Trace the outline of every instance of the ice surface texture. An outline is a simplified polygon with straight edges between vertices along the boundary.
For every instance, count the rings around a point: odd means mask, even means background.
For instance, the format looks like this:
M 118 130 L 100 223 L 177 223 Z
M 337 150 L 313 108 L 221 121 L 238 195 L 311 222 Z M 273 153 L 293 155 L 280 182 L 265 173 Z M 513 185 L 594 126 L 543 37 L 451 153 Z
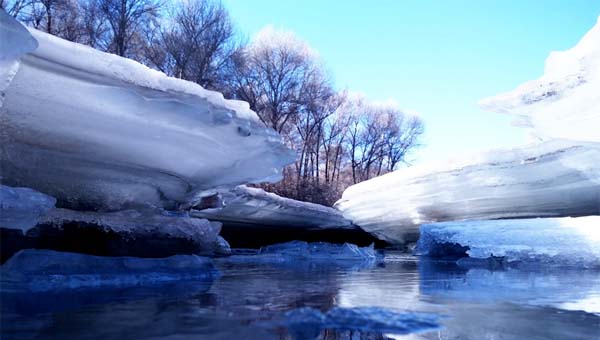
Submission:
M 361 333 L 394 334 L 398 335 L 428 331 L 439 328 L 439 315 L 424 313 L 402 313 L 389 309 L 377 307 L 369 307 L 347 308 L 336 307 L 325 313 L 311 307 L 304 307 L 286 313 L 286 319 L 283 324 L 288 327 L 295 339 L 315 339 L 321 331 L 326 329 L 360 331 Z
M 534 136 L 543 140 L 558 138 L 582 141 L 600 142 L 600 16 L 598 23 L 584 36 L 576 46 L 568 50 L 551 53 L 546 61 L 544 74 L 541 78 L 525 83 L 513 91 L 480 101 L 483 109 L 496 112 L 514 114 L 517 118 L 515 123 L 532 129 Z
M 15 229 L 20 229 L 24 233 L 37 224 L 38 220 L 54 207 L 56 200 L 52 197 L 28 188 L 14 188 L 6 186 L 0 184 L 0 228 Z
M 218 274 L 212 264 L 211 259 L 192 255 L 178 255 L 166 258 L 154 259 L 144 259 L 129 257 L 102 257 L 72 253 L 28 249 L 18 253 L 1 267 L 3 291 L 18 290 L 25 289 L 34 292 L 54 290 L 105 287 L 122 287 L 159 284 L 169 282 L 203 279 L 213 277 Z
M 323 242 L 317 242 L 309 243 L 301 241 L 293 241 L 263 247 L 255 254 L 229 256 L 224 262 L 236 264 L 248 263 L 278 265 L 284 267 L 302 271 L 327 268 L 332 269 L 338 268 L 347 270 L 368 268 L 373 266 L 384 259 L 377 252 L 373 246 L 367 247 L 359 247 L 353 244 L 346 243 L 342 244 L 335 244 Z
M 0 228 L 1 235 L 0 240 L 1 260 L 5 261 L 21 249 L 33 248 L 82 253 L 94 255 L 110 256 L 164 257 L 180 254 L 198 254 L 205 255 L 226 254 L 230 252 L 229 245 L 219 234 L 221 227 L 220 222 L 211 222 L 204 219 L 192 218 L 183 213 L 151 210 L 143 211 L 128 210 L 106 213 L 73 211 L 65 209 L 53 209 L 38 221 L 37 225 L 23 234 L 20 230 L 11 230 Z
M 245 103 L 223 99 L 221 94 L 206 90 L 194 83 L 168 77 L 131 60 L 105 53 L 31 29 L 30 36 L 20 31 L 18 46 L 32 45 L 36 40 L 39 47 L 21 58 L 18 71 L 6 89 L 4 103 L 0 111 L 1 148 L 0 163 L 4 184 L 30 187 L 57 198 L 61 207 L 83 210 L 119 210 L 134 206 L 147 205 L 173 209 L 192 200 L 198 191 L 221 186 L 232 186 L 249 182 L 279 180 L 282 166 L 292 161 L 294 157 L 274 131 L 265 127 Z M 2 37 L 16 25 L 13 19 L 2 16 Z M 17 56 L 31 49 L 16 53 L 3 40 L 2 49 Z
M 32 38 L 26 29 L 20 24 L 7 14 L 4 10 L 0 10 L 0 41 L 2 42 L 0 45 L 0 107 L 2 107 L 5 96 L 5 91 L 19 68 L 19 59 L 24 55 L 36 49 L 38 45 L 36 40 Z
M 451 161 L 413 166 L 352 186 L 345 191 L 342 198 L 336 205 L 351 220 L 365 230 L 383 239 L 394 242 L 416 241 L 420 224 L 441 221 L 510 218 L 595 215 L 600 214 L 600 148 L 592 144 L 577 144 L 561 141 L 552 141 L 519 149 L 496 150 Z
M 540 264 L 573 267 L 600 268 L 600 216 L 588 216 L 575 218 L 550 218 L 483 221 L 446 222 L 423 225 L 421 229 L 421 235 L 417 245 L 416 253 L 420 255 L 429 255 L 444 256 L 442 249 L 453 249 L 445 245 L 456 245 L 467 248 L 466 252 L 469 257 L 483 259 L 493 257 L 501 257 L 503 262 L 509 264 L 513 263 L 524 266 Z
M 192 211 L 193 216 L 226 222 L 232 222 L 257 226 L 296 227 L 300 228 L 329 229 L 356 229 L 349 220 L 345 219 L 338 210 L 317 204 L 285 198 L 261 189 L 239 186 L 231 190 L 223 190 L 214 193 L 220 196 L 224 206 L 220 208 L 198 209 Z

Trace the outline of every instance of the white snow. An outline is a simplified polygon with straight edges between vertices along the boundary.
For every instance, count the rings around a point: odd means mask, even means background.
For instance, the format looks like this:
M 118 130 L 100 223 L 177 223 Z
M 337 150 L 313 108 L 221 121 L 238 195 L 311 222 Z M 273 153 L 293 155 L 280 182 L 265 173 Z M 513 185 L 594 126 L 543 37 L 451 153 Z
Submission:
M 553 141 L 518 149 L 496 150 L 462 157 L 449 161 L 419 165 L 404 169 L 352 186 L 345 191 L 342 199 L 335 204 L 353 223 L 383 239 L 397 243 L 416 241 L 419 224 L 441 221 L 530 217 L 575 216 L 600 214 L 600 148 L 592 144 L 575 144 L 562 141 Z
M 535 136 L 544 140 L 559 138 L 582 141 L 589 141 L 600 142 L 600 16 L 598 22 L 580 41 L 577 45 L 566 51 L 554 52 L 547 58 L 544 75 L 540 78 L 526 83 L 510 92 L 482 100 L 480 104 L 484 110 L 511 114 L 517 116 L 517 123 L 532 128 Z
M 524 264 L 547 264 L 572 267 L 600 268 L 600 215 L 574 218 L 569 217 L 559 218 L 519 219 L 488 221 L 468 221 L 433 223 L 421 226 L 421 235 L 415 252 L 420 255 L 429 255 L 431 251 L 440 252 L 440 245 L 453 244 L 469 248 L 466 252 L 469 257 L 483 259 L 494 257 L 502 257 L 504 262 Z
M 36 49 L 38 44 L 31 36 L 23 26 L 14 20 L 4 11 L 0 9 L 0 41 L 2 42 L 0 45 L 0 107 L 2 107 L 5 95 L 4 92 L 10 83 L 17 71 L 19 66 L 19 59 L 24 55 Z
M 53 196 L 69 208 L 115 210 L 144 205 L 174 209 L 192 199 L 197 192 L 213 187 L 228 187 L 250 182 L 275 181 L 281 177 L 281 168 L 295 159 L 293 153 L 284 146 L 279 135 L 259 122 L 254 112 L 250 111 L 245 103 L 226 100 L 219 93 L 208 91 L 193 83 L 168 77 L 131 60 L 105 53 L 31 29 L 31 34 L 40 45 L 37 49 L 21 58 L 19 70 L 6 90 L 4 105 L 0 110 L 0 122 L 2 149 L 0 160 L 3 171 L 3 183 L 15 186 L 27 186 Z M 3 16 L 3 28 L 14 23 Z
M 15 188 L 6 186 L 0 184 L 0 227 L 10 229 L 18 229 L 25 233 L 30 229 L 36 225 L 38 221 L 52 209 L 54 208 L 56 201 L 53 197 L 43 194 L 28 188 Z
M 193 216 L 226 222 L 233 222 L 245 224 L 269 226 L 281 226 L 324 229 L 332 228 L 337 229 L 351 229 L 355 228 L 338 210 L 317 204 L 285 198 L 258 188 L 252 188 L 244 186 L 239 186 L 231 190 L 222 190 L 214 192 L 221 196 L 224 207 L 199 210 L 192 210 Z

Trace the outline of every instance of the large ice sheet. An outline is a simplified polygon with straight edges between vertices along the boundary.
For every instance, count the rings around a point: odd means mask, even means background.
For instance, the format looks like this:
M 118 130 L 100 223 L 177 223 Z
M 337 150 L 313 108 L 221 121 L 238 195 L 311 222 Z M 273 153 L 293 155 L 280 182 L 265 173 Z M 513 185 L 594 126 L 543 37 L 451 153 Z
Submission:
M 463 249 L 470 258 L 481 259 L 489 259 L 493 258 L 508 266 L 514 265 L 523 267 L 536 266 L 540 264 L 573 267 L 600 268 L 600 216 L 588 216 L 575 218 L 549 218 L 478 221 L 447 222 L 428 224 L 421 226 L 421 234 L 417 244 L 416 253 L 420 255 L 433 255 L 438 256 L 451 255 L 455 256 L 457 247 Z M 450 253 L 445 255 L 445 249 Z
M 293 160 L 293 156 L 274 131 L 265 127 L 245 103 L 223 99 L 221 94 L 209 91 L 193 83 L 168 77 L 131 60 L 105 53 L 31 29 L 30 35 L 20 32 L 16 46 L 28 46 L 37 41 L 39 47 L 21 58 L 18 71 L 4 92 L 5 97 L 0 113 L 2 183 L 15 186 L 27 186 L 56 197 L 62 207 L 92 210 L 120 210 L 131 206 L 148 205 L 173 209 L 194 199 L 197 192 L 210 188 L 260 181 L 279 180 L 281 167 Z M 1 35 L 9 34 L 15 23 L 13 19 L 2 15 Z M 14 45 L 2 42 L 2 54 L 20 56 L 30 48 L 16 54 Z
M 345 219 L 338 210 L 317 204 L 285 198 L 258 188 L 252 188 L 244 186 L 239 186 L 231 190 L 222 190 L 212 193 L 218 195 L 223 207 L 203 209 L 196 207 L 192 212 L 193 216 L 220 221 L 225 223 L 230 222 L 252 226 L 260 226 L 293 227 L 309 229 L 356 229 L 349 220 Z
M 532 128 L 534 136 L 544 140 L 558 138 L 582 141 L 589 141 L 600 142 L 600 16 L 598 23 L 582 38 L 578 44 L 569 50 L 551 53 L 546 61 L 544 74 L 541 78 L 527 82 L 510 92 L 482 100 L 480 103 L 483 109 L 496 112 L 512 114 L 517 117 L 516 124 Z
M 214 277 L 217 273 L 210 259 L 193 255 L 178 255 L 166 258 L 156 259 L 143 259 L 131 257 L 103 257 L 47 250 L 39 250 L 27 249 L 18 253 L 1 267 L 3 290 L 16 291 L 26 290 L 34 292 L 69 289 L 108 287 L 121 287 L 163 284 L 169 282 L 204 279 Z
M 221 223 L 191 217 L 183 213 L 149 210 L 142 211 L 128 210 L 116 212 L 83 212 L 64 209 L 53 209 L 40 219 L 37 225 L 23 234 L 0 228 L 2 233 L 1 248 L 2 262 L 20 250 L 29 248 L 48 249 L 97 255 L 110 256 L 165 257 L 180 254 L 200 254 L 204 255 L 225 254 L 230 253 L 229 244 L 219 235 Z
M 23 26 L 9 16 L 4 10 L 0 9 L 0 40 L 3 44 L 0 44 L 0 107 L 2 107 L 5 95 L 5 90 L 11 82 L 19 67 L 19 59 L 24 55 L 36 49 L 38 44 Z
M 416 241 L 420 224 L 442 221 L 511 218 L 600 215 L 600 148 L 593 143 L 574 143 L 556 140 L 518 149 L 496 150 L 467 156 L 450 161 L 419 165 L 404 169 L 352 186 L 345 191 L 342 198 L 336 205 L 350 220 L 365 230 L 383 239 L 396 243 Z
M 6 186 L 0 184 L 0 228 L 15 229 L 19 229 L 24 233 L 36 225 L 40 218 L 54 208 L 56 201 L 53 197 L 49 196 L 28 188 L 15 188 Z

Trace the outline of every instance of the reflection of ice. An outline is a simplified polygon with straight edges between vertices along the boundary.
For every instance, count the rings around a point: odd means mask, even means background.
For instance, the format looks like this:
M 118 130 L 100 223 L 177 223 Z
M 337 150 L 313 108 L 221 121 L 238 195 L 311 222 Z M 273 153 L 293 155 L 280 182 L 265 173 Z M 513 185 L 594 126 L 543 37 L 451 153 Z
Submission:
M 436 314 L 416 313 L 404 313 L 384 308 L 377 307 L 343 308 L 336 307 L 325 313 L 313 308 L 300 308 L 286 313 L 283 324 L 288 327 L 295 339 L 314 339 L 324 329 L 357 331 L 361 334 L 379 333 L 406 334 L 431 330 L 439 327 L 439 318 Z
M 538 306 L 548 306 L 563 310 L 577 310 L 600 314 L 600 305 L 597 301 L 600 297 L 600 272 L 595 270 L 566 270 L 526 271 L 514 269 L 495 271 L 480 268 L 468 269 L 461 268 L 453 263 L 444 263 L 422 260 L 419 265 L 420 281 L 420 294 L 430 297 L 481 303 L 514 303 Z
M 248 263 L 276 265 L 295 270 L 330 269 L 336 269 L 355 270 L 373 267 L 381 258 L 373 247 L 359 247 L 353 244 L 346 243 L 342 244 L 334 244 L 322 242 L 309 243 L 301 241 L 294 241 L 262 247 L 256 254 L 248 255 L 235 255 L 222 260 L 229 263 Z
M 26 249 L 16 254 L 1 267 L 2 279 L 2 290 L 10 292 L 39 292 L 88 288 L 123 287 L 153 285 L 174 282 L 198 280 L 215 277 L 217 273 L 213 266 L 211 259 L 194 255 L 178 255 L 161 259 L 152 259 L 128 257 L 104 257 L 44 250 Z
M 28 249 L 20 251 L 1 267 L 1 294 L 3 322 L 17 316 L 30 315 L 38 315 L 42 313 L 77 310 L 87 305 L 98 305 L 114 303 L 121 303 L 149 298 L 164 298 L 190 295 L 207 291 L 218 274 L 210 259 L 193 255 L 179 255 L 161 259 L 150 259 L 127 257 L 100 257 L 80 254 Z

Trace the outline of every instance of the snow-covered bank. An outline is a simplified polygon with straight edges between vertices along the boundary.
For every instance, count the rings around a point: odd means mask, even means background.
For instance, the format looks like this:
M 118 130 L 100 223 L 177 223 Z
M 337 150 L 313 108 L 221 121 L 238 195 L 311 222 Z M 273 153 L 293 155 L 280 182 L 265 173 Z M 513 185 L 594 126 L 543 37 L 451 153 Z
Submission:
M 495 259 L 506 265 L 530 266 L 539 264 L 572 267 L 600 268 L 600 216 L 588 216 L 575 218 L 551 218 L 480 221 L 446 222 L 423 225 L 416 250 L 416 254 L 441 257 L 458 255 L 460 249 L 472 259 Z
M 206 90 L 193 83 L 168 77 L 131 60 L 105 53 L 31 29 L 29 34 L 10 17 L 2 15 L 0 27 L 0 37 L 11 36 L 0 45 L 0 57 L 3 80 L 3 103 L 0 112 L 2 182 L 9 185 L 30 187 L 57 198 L 61 207 L 85 210 L 117 210 L 144 205 L 173 209 L 193 201 L 197 192 L 211 188 L 258 181 L 273 181 L 279 179 L 281 167 L 293 160 L 293 156 L 274 131 L 267 129 L 245 103 L 223 99 L 221 94 Z M 14 65 L 20 56 L 18 70 Z M 14 78 L 5 75 L 15 71 Z
M 482 107 L 491 111 L 511 113 L 519 117 L 518 123 L 530 128 L 537 139 L 537 143 L 509 150 L 490 150 L 445 161 L 407 168 L 352 186 L 345 191 L 342 198 L 336 205 L 353 223 L 385 240 L 398 243 L 417 240 L 419 224 L 445 221 L 540 217 L 554 217 L 600 215 L 600 22 L 572 49 L 562 52 L 555 52 L 547 59 L 544 77 L 525 84 L 512 92 L 481 101 Z
M 317 204 L 285 198 L 258 188 L 252 188 L 244 186 L 239 186 L 231 190 L 220 190 L 215 192 L 224 207 L 203 209 L 196 208 L 192 210 L 191 214 L 196 217 L 225 222 L 231 222 L 253 226 L 272 226 L 313 229 L 356 229 L 349 220 L 345 219 L 338 210 Z
M 592 144 L 576 144 L 560 141 L 553 141 L 518 149 L 497 150 L 469 156 L 451 161 L 420 165 L 401 170 L 352 186 L 345 191 L 342 198 L 336 205 L 351 220 L 365 230 L 391 242 L 416 241 L 420 224 L 441 221 L 495 219 L 501 218 L 571 216 L 595 215 L 600 214 L 600 148 Z

